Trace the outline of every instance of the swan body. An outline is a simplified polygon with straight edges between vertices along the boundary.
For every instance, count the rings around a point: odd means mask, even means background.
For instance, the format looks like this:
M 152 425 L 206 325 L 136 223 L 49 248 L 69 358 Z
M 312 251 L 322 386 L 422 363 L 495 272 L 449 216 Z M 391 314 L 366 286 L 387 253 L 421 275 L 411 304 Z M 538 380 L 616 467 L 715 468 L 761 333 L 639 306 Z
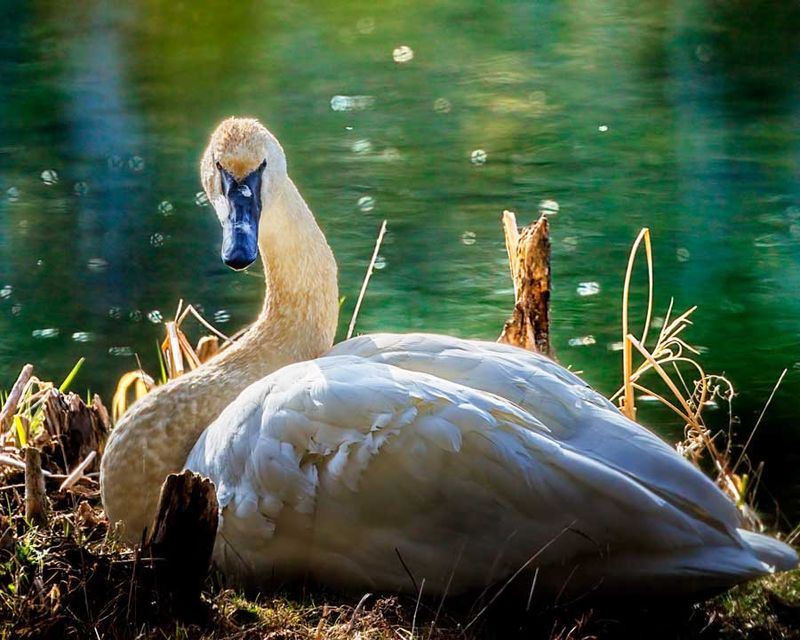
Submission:
M 134 539 L 151 517 L 161 478 L 184 465 L 214 480 L 222 513 L 214 554 L 216 564 L 233 580 L 263 588 L 276 580 L 311 579 L 346 588 L 415 591 L 424 583 L 425 594 L 460 593 L 516 578 L 527 594 L 534 576 L 538 593 L 627 593 L 682 596 L 700 594 L 798 565 L 795 551 L 777 540 L 742 530 L 736 507 L 702 474 L 655 435 L 626 418 L 576 376 L 545 357 L 505 345 L 423 334 L 365 336 L 343 342 L 326 353 L 333 332 L 318 329 L 336 315 L 335 262 L 301 197 L 285 174 L 285 160 L 276 141 L 255 121 L 233 119 L 221 124 L 203 158 L 203 184 L 224 226 L 223 259 L 236 268 L 255 259 L 253 220 L 258 223 L 258 250 L 266 263 L 267 302 L 259 320 L 230 357 L 223 355 L 138 402 L 113 432 L 100 472 L 104 503 Z M 249 198 L 250 184 L 261 190 L 261 222 Z

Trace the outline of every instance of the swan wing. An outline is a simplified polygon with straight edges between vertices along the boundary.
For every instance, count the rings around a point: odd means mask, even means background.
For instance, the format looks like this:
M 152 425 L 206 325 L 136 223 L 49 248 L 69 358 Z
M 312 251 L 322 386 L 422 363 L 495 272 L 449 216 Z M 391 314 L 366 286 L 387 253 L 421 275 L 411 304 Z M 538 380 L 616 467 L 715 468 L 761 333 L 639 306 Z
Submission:
M 590 388 L 582 379 L 545 356 L 509 345 L 430 334 L 389 334 L 383 333 L 359 337 L 337 344 L 327 356 L 352 355 L 414 371 L 422 372 L 500 396 L 528 412 L 549 428 L 553 437 L 599 462 L 627 475 L 657 494 L 702 518 L 723 523 L 727 527 L 741 526 L 739 514 L 732 502 L 703 474 L 687 461 L 679 458 L 673 449 L 649 430 L 625 417 L 604 397 Z
M 489 584 L 531 563 L 554 568 L 554 580 L 564 580 L 557 567 L 583 563 L 592 570 L 579 577 L 583 585 L 602 579 L 610 559 L 642 554 L 661 558 L 643 579 L 691 572 L 681 561 L 703 549 L 743 549 L 735 528 L 651 490 L 647 484 L 561 439 L 533 413 L 499 395 L 425 373 L 352 356 L 333 356 L 285 367 L 245 390 L 205 432 L 189 456 L 187 466 L 210 477 L 217 485 L 222 517 L 215 558 L 227 573 L 239 574 L 244 581 L 263 581 L 264 576 L 315 577 L 327 583 L 410 590 L 424 578 L 431 591 L 452 593 Z M 767 569 L 744 550 L 735 571 L 755 575 Z M 683 473 L 683 460 L 667 447 L 661 465 L 674 475 Z

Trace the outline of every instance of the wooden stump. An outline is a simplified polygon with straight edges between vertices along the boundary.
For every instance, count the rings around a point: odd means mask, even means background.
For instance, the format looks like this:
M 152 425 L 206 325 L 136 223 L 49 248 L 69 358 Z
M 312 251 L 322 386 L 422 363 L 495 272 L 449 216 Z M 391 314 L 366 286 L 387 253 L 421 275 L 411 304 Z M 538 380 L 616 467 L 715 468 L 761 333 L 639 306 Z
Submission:
M 48 503 L 45 488 L 45 482 L 41 462 L 41 452 L 33 446 L 27 446 L 24 451 L 25 463 L 25 517 L 28 522 L 39 527 L 46 527 L 48 520 Z
M 191 615 L 197 611 L 203 584 L 209 569 L 218 525 L 218 507 L 215 486 L 210 480 L 188 470 L 176 474 L 170 474 L 162 485 L 156 515 L 145 540 L 141 557 L 153 559 L 155 575 L 159 589 L 170 597 L 176 612 L 182 615 Z
M 547 355 L 552 356 L 549 332 L 549 313 L 551 286 L 549 225 L 547 218 L 543 215 L 534 223 L 518 231 L 514 212 L 503 211 L 503 223 L 510 268 L 515 294 L 515 304 L 512 316 L 505 324 L 498 342 L 510 344 Z
M 100 460 L 110 428 L 110 420 L 107 411 L 99 397 L 95 395 L 89 407 L 76 393 L 63 394 L 53 388 L 48 393 L 43 406 L 44 414 L 44 425 L 52 440 L 49 450 L 45 451 L 51 464 L 55 463 L 67 475 L 93 451 L 97 452 L 97 456 L 85 471 L 90 472 L 99 470 Z

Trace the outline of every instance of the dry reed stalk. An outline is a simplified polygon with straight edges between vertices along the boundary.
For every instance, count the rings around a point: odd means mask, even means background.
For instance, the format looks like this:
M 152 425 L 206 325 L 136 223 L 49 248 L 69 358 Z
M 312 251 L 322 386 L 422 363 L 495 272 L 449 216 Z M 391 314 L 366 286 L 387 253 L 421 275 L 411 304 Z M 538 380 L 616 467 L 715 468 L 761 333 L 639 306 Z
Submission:
M 651 395 L 685 421 L 685 438 L 677 447 L 679 452 L 698 464 L 703 454 L 708 454 L 717 472 L 717 484 L 732 497 L 751 527 L 760 528 L 761 522 L 745 500 L 751 485 L 749 474 L 736 475 L 737 468 L 744 458 L 744 451 L 752 438 L 752 432 L 736 464 L 731 463 L 731 433 L 722 449 L 716 444 L 717 435 L 712 434 L 705 424 L 702 415 L 703 409 L 711 398 L 718 397 L 730 402 L 733 395 L 733 386 L 724 376 L 707 374 L 695 358 L 700 352 L 684 340 L 681 334 L 691 323 L 690 317 L 697 307 L 691 308 L 672 319 L 673 302 L 668 306 L 664 322 L 652 348 L 645 347 L 646 336 L 651 325 L 654 287 L 652 251 L 649 229 L 642 229 L 633 244 L 627 266 L 623 290 L 622 324 L 623 336 L 623 384 L 611 399 L 619 399 L 620 410 L 631 419 L 636 419 L 635 391 Z M 636 338 L 629 330 L 630 283 L 636 255 L 643 242 L 648 268 L 648 301 L 642 338 Z M 650 371 L 654 371 L 666 387 L 672 400 L 642 384 L 641 378 Z M 691 391 L 679 367 L 689 367 L 696 376 Z M 634 369 L 633 355 L 637 351 L 643 358 L 642 362 Z
M 43 528 L 47 526 L 48 516 L 47 498 L 45 488 L 45 481 L 41 463 L 41 452 L 34 447 L 27 446 L 24 453 L 25 461 L 25 519 L 32 524 Z
M 33 368 L 33 364 L 25 364 L 22 369 L 8 396 L 7 400 L 0 412 L 0 432 L 4 432 L 8 430 L 15 414 L 20 400 L 26 387 L 32 376 Z
M 89 465 L 91 465 L 97 455 L 97 451 L 91 451 L 86 457 L 66 478 L 59 487 L 59 492 L 62 492 L 72 487 L 83 477 L 83 473 Z
M 365 275 L 348 329 L 346 339 L 350 339 L 353 335 L 359 311 L 368 286 L 369 281 L 373 272 L 374 265 L 377 259 L 379 250 L 387 227 L 387 221 L 384 220 L 379 231 L 372 256 Z

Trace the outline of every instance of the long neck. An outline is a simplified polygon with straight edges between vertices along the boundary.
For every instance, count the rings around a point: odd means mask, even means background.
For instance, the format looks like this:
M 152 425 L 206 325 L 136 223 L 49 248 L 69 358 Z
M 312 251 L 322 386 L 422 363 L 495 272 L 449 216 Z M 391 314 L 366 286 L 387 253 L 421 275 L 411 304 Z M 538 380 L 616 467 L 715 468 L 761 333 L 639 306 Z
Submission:
M 161 484 L 168 474 L 182 469 L 189 453 L 202 432 L 245 387 L 286 364 L 316 357 L 328 350 L 333 342 L 338 316 L 337 270 L 333 255 L 313 216 L 292 182 L 287 180 L 285 187 L 262 213 L 259 229 L 259 249 L 264 265 L 266 292 L 264 306 L 258 319 L 238 342 L 201 367 L 153 391 L 131 407 L 112 432 L 102 460 L 101 487 L 104 506 L 111 522 L 124 521 L 123 536 L 134 542 L 152 519 Z
M 287 364 L 319 356 L 332 346 L 338 318 L 338 293 L 336 264 L 332 253 L 310 210 L 292 182 L 287 179 L 285 187 L 275 199 L 271 207 L 263 212 L 259 227 L 259 249 L 264 267 L 266 289 L 263 308 L 259 317 L 238 342 L 209 363 L 213 369 L 239 372 L 235 376 L 256 380 Z M 239 392 L 244 385 L 238 385 Z

